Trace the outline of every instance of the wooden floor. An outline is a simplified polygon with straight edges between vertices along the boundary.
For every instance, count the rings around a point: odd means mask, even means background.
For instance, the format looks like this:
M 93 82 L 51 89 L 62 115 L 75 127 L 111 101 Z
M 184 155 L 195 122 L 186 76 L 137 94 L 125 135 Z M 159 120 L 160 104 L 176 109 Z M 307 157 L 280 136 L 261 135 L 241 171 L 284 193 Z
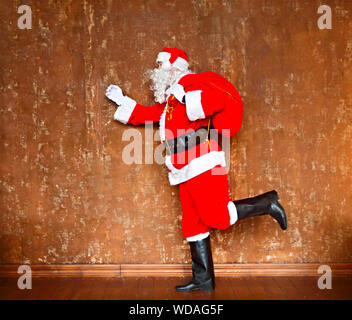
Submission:
M 185 282 L 189 278 L 159 278 L 153 277 L 129 278 L 32 278 L 32 290 L 19 290 L 17 286 L 17 278 L 0 278 L 0 300 L 10 299 L 61 300 L 71 299 L 106 300 L 146 300 L 157 299 L 161 300 L 168 299 L 172 300 L 197 299 L 251 300 L 313 299 L 352 299 L 352 277 L 341 277 L 332 278 L 332 290 L 319 290 L 316 277 L 238 277 L 226 278 L 220 277 L 216 279 L 216 290 L 212 292 L 198 292 L 182 293 L 174 291 L 174 286 Z

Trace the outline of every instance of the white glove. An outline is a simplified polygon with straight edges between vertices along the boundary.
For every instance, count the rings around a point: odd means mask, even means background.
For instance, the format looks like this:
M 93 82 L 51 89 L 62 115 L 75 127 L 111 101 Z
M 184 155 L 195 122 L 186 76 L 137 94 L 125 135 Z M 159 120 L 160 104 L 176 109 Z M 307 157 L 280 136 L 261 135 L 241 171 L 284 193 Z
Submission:
M 167 90 L 167 94 L 173 94 L 179 102 L 184 103 L 185 92 L 183 86 L 180 85 L 180 84 L 176 84 Z
M 121 105 L 124 97 L 122 93 L 122 91 L 120 87 L 116 85 L 111 84 L 107 89 L 105 94 L 107 98 L 108 98 L 116 103 L 116 104 Z

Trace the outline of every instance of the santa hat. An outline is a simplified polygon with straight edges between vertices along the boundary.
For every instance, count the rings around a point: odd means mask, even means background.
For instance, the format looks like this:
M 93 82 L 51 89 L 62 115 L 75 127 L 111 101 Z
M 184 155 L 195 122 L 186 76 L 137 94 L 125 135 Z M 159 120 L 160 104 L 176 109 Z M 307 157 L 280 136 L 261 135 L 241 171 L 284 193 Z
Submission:
M 173 66 L 177 68 L 182 71 L 186 71 L 188 68 L 189 63 L 188 62 L 188 57 L 185 51 L 182 50 L 177 48 L 172 48 L 164 47 L 161 53 L 160 51 L 157 57 L 156 62 L 162 62 L 166 67 L 171 66 Z

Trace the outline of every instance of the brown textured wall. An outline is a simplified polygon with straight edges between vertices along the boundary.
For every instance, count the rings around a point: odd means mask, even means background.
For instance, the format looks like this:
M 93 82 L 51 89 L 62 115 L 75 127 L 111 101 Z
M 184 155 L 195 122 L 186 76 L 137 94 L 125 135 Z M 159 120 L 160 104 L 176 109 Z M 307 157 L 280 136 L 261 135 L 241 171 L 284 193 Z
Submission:
M 324 2 L 311 0 L 163 1 L 10 1 L 0 0 L 1 130 L 1 167 L 0 263 L 189 263 L 188 248 L 182 237 L 180 225 L 181 213 L 177 187 L 169 187 L 166 167 L 157 164 L 139 165 L 125 165 L 122 161 L 122 149 L 129 143 L 122 140 L 122 134 L 127 127 L 113 120 L 115 105 L 104 97 L 105 88 L 111 83 L 118 83 L 127 94 L 143 104 L 152 104 L 152 95 L 142 78 L 145 70 L 154 66 L 155 56 L 164 45 L 182 47 L 190 56 L 192 69 L 198 72 L 212 70 L 224 75 L 236 86 L 244 101 L 244 125 L 231 142 L 230 188 L 233 198 L 238 199 L 276 188 L 288 213 L 289 229 L 284 233 L 269 217 L 260 217 L 239 222 L 226 231 L 212 231 L 214 258 L 216 263 L 245 262 L 352 262 L 352 145 L 352 4 L 351 0 L 329 1 L 333 12 L 333 30 L 319 30 L 317 26 L 317 7 Z M 17 29 L 17 7 L 23 3 L 29 4 L 33 12 L 33 30 Z

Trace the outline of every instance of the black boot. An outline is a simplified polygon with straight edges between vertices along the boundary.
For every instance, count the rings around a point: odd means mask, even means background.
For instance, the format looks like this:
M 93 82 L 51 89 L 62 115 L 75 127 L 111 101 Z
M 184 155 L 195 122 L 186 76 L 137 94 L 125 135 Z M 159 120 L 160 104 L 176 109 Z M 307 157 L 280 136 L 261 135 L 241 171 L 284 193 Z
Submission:
M 177 291 L 192 291 L 196 290 L 209 291 L 213 291 L 215 287 L 214 271 L 211 248 L 210 245 L 210 235 L 208 237 L 202 240 L 191 242 L 189 242 L 190 247 L 191 251 L 192 263 L 192 272 L 193 276 L 192 280 L 188 283 L 184 285 L 180 285 L 175 287 Z
M 287 227 L 287 221 L 286 214 L 284 209 L 279 202 L 279 198 L 277 192 L 274 190 L 254 197 L 241 200 L 233 201 L 237 209 L 238 219 L 243 219 L 249 217 L 266 214 L 268 214 L 274 218 L 280 225 L 280 226 L 284 231 Z

